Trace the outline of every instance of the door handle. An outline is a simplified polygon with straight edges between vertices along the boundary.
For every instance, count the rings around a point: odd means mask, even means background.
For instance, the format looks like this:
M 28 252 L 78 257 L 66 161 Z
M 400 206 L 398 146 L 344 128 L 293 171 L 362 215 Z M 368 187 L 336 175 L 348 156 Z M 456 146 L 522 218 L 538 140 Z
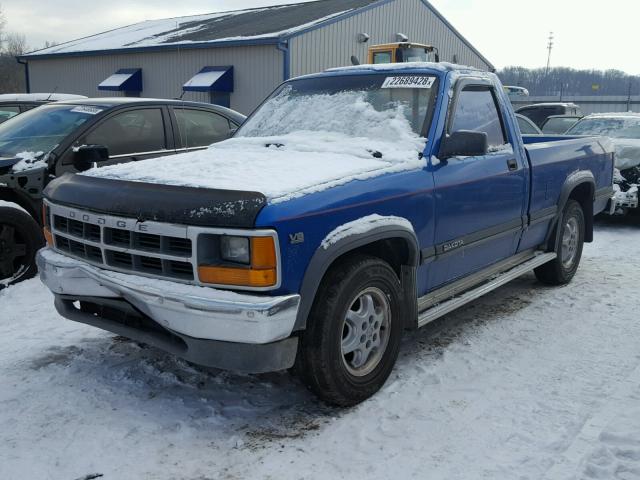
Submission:
M 507 160 L 507 163 L 509 171 L 514 171 L 518 170 L 518 165 L 517 160 L 513 159 L 509 159 L 511 160 Z

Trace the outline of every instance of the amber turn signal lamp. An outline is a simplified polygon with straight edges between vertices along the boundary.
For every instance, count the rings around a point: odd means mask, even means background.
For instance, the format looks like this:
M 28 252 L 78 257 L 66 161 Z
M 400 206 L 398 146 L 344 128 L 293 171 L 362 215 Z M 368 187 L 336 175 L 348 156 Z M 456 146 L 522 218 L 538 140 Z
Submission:
M 199 278 L 201 282 L 205 283 L 221 285 L 254 287 L 259 288 L 271 287 L 277 285 L 277 262 L 275 242 L 273 237 L 253 237 L 251 240 L 251 265 L 248 267 L 231 267 L 227 265 L 223 266 L 201 265 L 198 269 Z
M 52 247 L 54 246 L 53 237 L 50 229 L 50 225 L 49 210 L 46 204 L 43 202 L 42 211 L 42 217 L 43 233 L 48 246 Z
M 43 230 L 44 235 L 46 242 L 49 247 L 53 247 L 54 246 L 53 237 L 51 232 L 48 227 L 44 227 Z

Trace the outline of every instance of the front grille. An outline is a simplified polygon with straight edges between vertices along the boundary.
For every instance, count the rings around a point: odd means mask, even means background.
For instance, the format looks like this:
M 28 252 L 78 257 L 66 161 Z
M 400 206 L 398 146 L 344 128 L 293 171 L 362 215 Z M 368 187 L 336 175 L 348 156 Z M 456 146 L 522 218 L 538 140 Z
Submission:
M 162 278 L 193 281 L 195 277 L 191 258 L 193 254 L 192 241 L 188 238 L 135 231 L 125 228 L 118 228 L 120 224 L 136 226 L 137 222 L 133 220 L 126 220 L 107 222 L 110 217 L 100 217 L 96 215 L 80 212 L 71 218 L 54 213 L 52 224 L 56 248 L 60 251 L 90 263 L 120 271 L 136 273 Z

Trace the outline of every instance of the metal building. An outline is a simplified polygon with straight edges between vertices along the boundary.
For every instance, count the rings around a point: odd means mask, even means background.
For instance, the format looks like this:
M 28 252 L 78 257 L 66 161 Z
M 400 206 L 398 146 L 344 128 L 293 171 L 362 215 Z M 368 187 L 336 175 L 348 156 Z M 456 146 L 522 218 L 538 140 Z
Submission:
M 291 77 L 349 64 L 352 54 L 365 61 L 369 45 L 392 42 L 404 35 L 411 41 L 437 45 L 442 60 L 490 70 L 494 67 L 426 0 L 321 0 L 312 2 L 186 17 L 147 21 L 65 43 L 24 55 L 18 60 L 25 65 L 29 91 L 61 91 L 89 96 L 123 95 L 166 98 L 182 98 L 226 105 L 243 113 L 249 113 L 282 81 Z

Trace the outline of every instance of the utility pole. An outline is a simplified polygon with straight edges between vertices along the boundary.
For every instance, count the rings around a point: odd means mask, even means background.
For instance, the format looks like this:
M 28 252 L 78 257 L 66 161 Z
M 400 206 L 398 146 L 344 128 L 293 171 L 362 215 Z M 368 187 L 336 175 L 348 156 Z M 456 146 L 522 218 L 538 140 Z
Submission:
M 551 62 L 551 56 L 554 45 L 554 33 L 550 31 L 550 34 L 548 38 L 548 43 L 547 47 L 548 51 L 548 58 L 546 70 L 546 75 L 548 75 L 550 70 Z
M 630 112 L 631 110 L 631 105 L 632 89 L 632 85 L 633 79 L 631 78 L 629 78 L 628 92 L 627 111 Z

